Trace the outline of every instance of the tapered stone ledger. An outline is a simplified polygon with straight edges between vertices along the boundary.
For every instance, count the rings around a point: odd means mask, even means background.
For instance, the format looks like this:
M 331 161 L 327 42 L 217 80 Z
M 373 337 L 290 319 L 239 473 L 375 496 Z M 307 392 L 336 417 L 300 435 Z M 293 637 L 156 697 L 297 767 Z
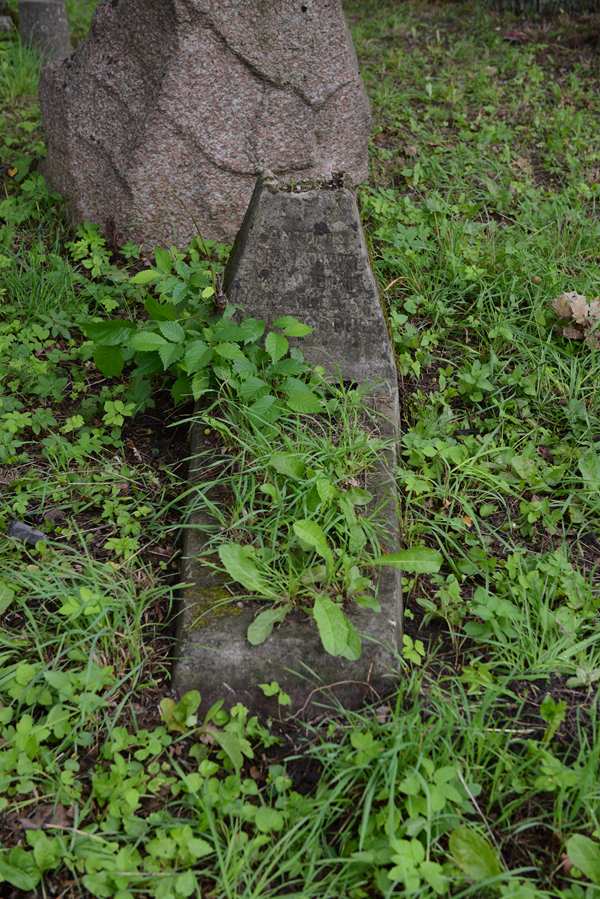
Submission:
M 329 183 L 306 189 L 281 188 L 272 178 L 260 178 L 232 252 L 225 278 L 227 297 L 247 314 L 271 322 L 281 315 L 292 315 L 313 327 L 312 335 L 298 342 L 308 360 L 323 365 L 331 378 L 369 385 L 368 403 L 380 416 L 382 434 L 395 438 L 399 430 L 399 412 L 396 368 L 385 319 L 371 267 L 353 191 Z M 200 690 L 206 705 L 222 697 L 228 703 L 240 701 L 254 711 L 273 713 L 273 700 L 266 699 L 257 684 L 275 679 L 292 697 L 295 708 L 310 714 L 329 692 L 350 707 L 390 690 L 398 671 L 396 642 L 400 592 L 398 572 L 384 568 L 378 583 L 380 614 L 349 603 L 346 612 L 363 637 L 362 657 L 354 663 L 325 653 L 313 622 L 300 612 L 292 614 L 261 646 L 251 646 L 246 639 L 247 628 L 261 608 L 259 603 L 223 605 L 224 584 L 196 560 L 204 548 L 197 525 L 210 523 L 194 515 L 185 530 L 183 578 L 190 586 L 184 591 L 178 622 L 178 648 L 173 683 L 179 694 L 193 688 Z M 396 457 L 393 445 L 367 484 L 378 505 L 384 505 L 385 549 L 393 552 L 399 542 L 396 491 L 392 471 Z M 192 434 L 192 457 L 203 449 L 203 437 L 199 430 Z M 199 476 L 192 462 L 190 482 Z

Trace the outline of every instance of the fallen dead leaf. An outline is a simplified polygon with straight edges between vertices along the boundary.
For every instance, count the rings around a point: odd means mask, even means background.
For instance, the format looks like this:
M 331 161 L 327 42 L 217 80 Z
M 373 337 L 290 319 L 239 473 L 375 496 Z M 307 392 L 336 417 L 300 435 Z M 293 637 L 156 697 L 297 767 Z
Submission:
M 391 710 L 390 706 L 384 705 L 377 708 L 376 713 L 376 717 L 379 723 L 384 724 L 388 721 L 391 716 Z
M 503 39 L 511 43 L 520 44 L 525 43 L 531 41 L 531 36 L 527 32 L 523 31 L 515 30 L 506 32 L 503 36 Z
M 584 340 L 589 347 L 596 348 L 600 347 L 600 297 L 588 301 L 587 297 L 572 291 L 561 294 L 552 301 L 552 307 L 559 318 L 567 322 L 562 329 L 562 335 L 568 339 L 579 340 Z
M 18 819 L 19 823 L 24 830 L 38 830 L 46 828 L 67 828 L 73 825 L 73 810 L 60 805 L 53 806 L 48 804 L 42 804 L 37 807 L 32 815 L 26 818 L 24 817 Z
M 567 854 L 563 853 L 561 857 L 562 862 L 562 866 L 566 874 L 568 875 L 573 867 L 573 865 Z

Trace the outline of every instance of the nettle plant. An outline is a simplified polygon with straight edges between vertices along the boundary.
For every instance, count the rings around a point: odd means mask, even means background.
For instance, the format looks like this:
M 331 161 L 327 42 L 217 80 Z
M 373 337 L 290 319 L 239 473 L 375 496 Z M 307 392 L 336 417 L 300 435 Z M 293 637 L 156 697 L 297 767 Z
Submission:
M 262 320 L 240 317 L 235 307 L 227 307 L 222 315 L 214 314 L 214 270 L 205 262 L 183 285 L 186 263 L 174 252 L 156 251 L 156 267 L 138 273 L 132 280 L 139 285 L 152 285 L 157 295 L 146 298 L 147 319 L 142 323 L 120 319 L 88 322 L 83 329 L 93 343 L 93 359 L 106 376 L 120 376 L 126 366 L 131 367 L 132 396 L 141 406 L 149 397 L 153 378 L 169 376 L 174 401 L 201 401 L 191 422 L 210 438 L 210 447 L 196 463 L 197 483 L 182 497 L 192 512 L 201 510 L 209 513 L 203 560 L 235 583 L 237 594 L 269 603 L 250 626 L 247 639 L 256 646 L 294 609 L 301 608 L 314 619 L 326 652 L 352 660 L 361 656 L 361 638 L 343 610 L 347 601 L 379 611 L 373 574 L 379 564 L 393 564 L 413 572 L 411 554 L 382 555 L 380 540 L 382 527 L 374 496 L 367 488 L 367 474 L 379 464 L 389 442 L 381 436 L 376 417 L 367 410 L 362 389 L 329 382 L 322 368 L 309 365 L 298 347 L 290 345 L 290 338 L 304 338 L 312 329 L 292 316 L 279 317 L 268 332 Z M 417 570 L 438 570 L 440 556 L 424 548 L 417 551 Z

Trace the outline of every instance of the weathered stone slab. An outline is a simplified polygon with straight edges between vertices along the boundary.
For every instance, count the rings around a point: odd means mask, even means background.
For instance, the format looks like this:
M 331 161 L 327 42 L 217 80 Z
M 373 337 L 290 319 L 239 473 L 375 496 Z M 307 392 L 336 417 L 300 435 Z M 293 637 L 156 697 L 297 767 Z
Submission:
M 47 68 L 42 78 L 40 96 L 48 149 L 46 173 L 52 185 L 67 197 L 73 219 L 95 221 L 119 240 L 132 239 L 149 249 L 158 244 L 186 245 L 199 231 L 206 237 L 229 241 L 234 239 L 249 202 L 257 174 L 265 167 L 296 178 L 348 171 L 354 183 L 366 179 L 369 109 L 340 0 L 122 0 L 118 3 L 105 0 L 98 7 L 88 40 L 64 64 Z
M 71 51 L 70 33 L 64 0 L 19 0 L 19 23 L 20 35 L 23 43 L 33 46 L 48 60 L 59 60 L 69 55 Z
M 11 17 L 6 15 L 0 15 L 0 33 L 11 33 L 14 29 L 14 25 L 13 21 Z
M 235 243 L 225 275 L 225 290 L 230 301 L 248 314 L 265 320 L 269 324 L 280 315 L 290 314 L 313 327 L 313 333 L 298 344 L 312 363 L 323 365 L 331 377 L 352 382 L 378 384 L 372 399 L 395 427 L 398 422 L 397 374 L 387 327 L 370 263 L 355 196 L 340 177 L 331 182 L 299 185 L 291 189 L 287 181 L 282 188 L 276 178 L 268 174 L 259 177 L 250 205 Z
M 301 341 L 302 350 L 312 362 L 323 364 L 332 377 L 371 385 L 369 401 L 382 415 L 382 432 L 395 436 L 399 426 L 397 375 L 386 323 L 371 269 L 354 194 L 344 187 L 295 191 L 280 190 L 271 179 L 259 180 L 225 274 L 229 300 L 243 307 L 247 313 L 268 321 L 288 313 L 315 327 L 311 336 Z M 208 705 L 219 698 L 241 702 L 255 711 L 273 712 L 273 700 L 265 699 L 257 684 L 275 679 L 293 698 L 295 711 L 314 712 L 314 703 L 323 702 L 326 685 L 345 704 L 353 707 L 390 689 L 398 672 L 396 646 L 399 618 L 399 575 L 391 569 L 383 572 L 377 588 L 382 610 L 378 614 L 352 604 L 345 610 L 363 637 L 363 655 L 356 663 L 326 655 L 313 623 L 299 612 L 287 618 L 265 643 L 254 648 L 246 640 L 246 630 L 260 608 L 259 604 L 223 603 L 228 596 L 221 581 L 197 560 L 204 547 L 198 526 L 211 523 L 196 515 L 185 530 L 183 579 L 190 585 L 183 594 L 178 624 L 179 643 L 173 681 L 177 692 L 197 688 Z M 396 455 L 392 449 L 373 475 L 369 488 L 384 506 L 388 552 L 398 547 L 398 523 L 395 488 L 392 471 Z M 192 456 L 203 450 L 203 435 L 198 428 L 192 435 Z M 192 462 L 190 482 L 199 476 Z

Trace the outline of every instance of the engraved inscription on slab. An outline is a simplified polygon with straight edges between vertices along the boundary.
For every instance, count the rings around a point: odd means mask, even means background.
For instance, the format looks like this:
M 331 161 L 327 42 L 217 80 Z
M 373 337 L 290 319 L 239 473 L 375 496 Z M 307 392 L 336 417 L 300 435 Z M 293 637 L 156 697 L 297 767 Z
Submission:
M 270 321 L 282 314 L 291 314 L 313 327 L 313 334 L 301 342 L 302 350 L 313 363 L 323 365 L 331 375 L 358 382 L 388 382 L 388 389 L 395 394 L 396 373 L 387 327 L 371 268 L 354 194 L 347 188 L 324 187 L 302 191 L 279 190 L 272 182 L 260 179 L 235 245 L 226 274 L 225 285 L 229 299 L 249 314 Z

